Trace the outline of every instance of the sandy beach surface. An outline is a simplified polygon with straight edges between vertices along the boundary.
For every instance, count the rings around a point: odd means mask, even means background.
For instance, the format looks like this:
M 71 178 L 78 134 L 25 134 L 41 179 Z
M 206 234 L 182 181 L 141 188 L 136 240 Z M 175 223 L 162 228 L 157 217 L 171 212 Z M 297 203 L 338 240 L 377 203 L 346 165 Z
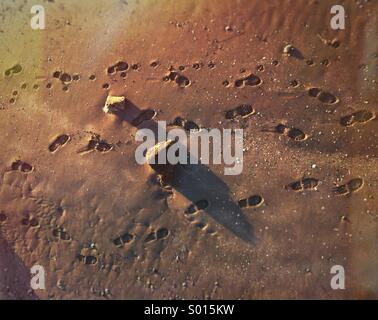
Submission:
M 46 15 L 45 30 L 33 30 L 30 24 L 33 1 L 5 0 L 0 5 L 0 299 L 378 299 L 378 138 L 377 123 L 378 1 L 339 1 L 346 11 L 346 30 L 333 30 L 330 26 L 332 1 L 184 0 L 40 1 Z M 149 166 L 137 164 L 134 157 L 139 142 L 135 141 L 136 131 L 142 127 L 154 127 L 159 120 L 174 123 L 177 117 L 198 128 L 244 129 L 244 149 L 243 170 L 240 175 L 224 175 L 224 163 L 179 168 L 168 182 Z M 122 117 L 104 113 L 103 108 L 108 95 L 126 97 L 126 115 Z M 46 290 L 30 290 L 30 267 L 42 265 L 46 272 Z M 330 285 L 334 264 L 345 268 L 345 290 L 333 290 Z M 242 116 L 229 111 L 245 104 L 249 112 Z

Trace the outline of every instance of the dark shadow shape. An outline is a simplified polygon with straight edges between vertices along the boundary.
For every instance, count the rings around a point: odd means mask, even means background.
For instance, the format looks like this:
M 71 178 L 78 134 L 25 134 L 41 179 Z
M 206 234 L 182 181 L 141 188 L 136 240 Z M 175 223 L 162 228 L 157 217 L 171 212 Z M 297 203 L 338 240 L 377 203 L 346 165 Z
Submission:
M 210 204 L 204 211 L 208 213 L 212 218 L 241 239 L 249 243 L 254 243 L 255 240 L 253 228 L 250 224 L 237 203 L 231 198 L 228 186 L 219 178 L 206 166 L 202 164 L 183 164 L 175 166 L 163 165 L 153 167 L 157 172 L 165 176 L 165 181 L 169 184 L 193 203 L 203 199 L 208 200 Z M 120 121 L 125 121 L 133 125 L 134 121 L 143 111 L 131 102 L 127 100 L 124 110 L 118 111 L 115 114 Z M 136 127 L 139 129 L 151 129 L 157 137 L 158 123 L 153 120 L 146 120 Z M 170 171 L 168 175 L 166 173 L 167 166 L 171 167 L 167 170 Z
M 30 284 L 31 276 L 30 271 L 23 263 L 17 255 L 11 249 L 8 243 L 0 237 L 0 300 L 38 300 L 38 296 L 31 290 Z

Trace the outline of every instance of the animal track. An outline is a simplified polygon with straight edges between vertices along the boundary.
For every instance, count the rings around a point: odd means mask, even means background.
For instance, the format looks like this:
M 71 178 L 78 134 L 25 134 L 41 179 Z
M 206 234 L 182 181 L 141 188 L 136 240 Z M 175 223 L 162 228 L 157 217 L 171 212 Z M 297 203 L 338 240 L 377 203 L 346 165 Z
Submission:
M 34 169 L 34 167 L 28 163 L 25 162 L 20 160 L 17 160 L 11 164 L 11 170 L 14 171 L 19 171 L 25 173 L 29 173 L 33 171 Z
M 53 229 L 52 233 L 54 237 L 55 237 L 61 240 L 66 241 L 70 241 L 71 239 L 71 237 L 66 230 L 62 227 L 58 227 L 58 228 Z
M 12 75 L 13 74 L 17 74 L 21 72 L 22 70 L 22 66 L 19 64 L 17 64 L 8 69 L 4 71 L 5 76 L 7 76 L 7 77 Z
M 122 247 L 126 244 L 130 243 L 135 237 L 133 234 L 126 232 L 128 233 L 123 234 L 122 236 L 118 237 L 113 240 L 113 244 L 117 246 L 118 247 Z
M 303 178 L 301 179 L 293 182 L 288 185 L 287 187 L 293 190 L 298 192 L 306 190 L 317 190 L 317 188 L 319 184 L 319 180 L 314 178 Z
M 340 121 L 340 125 L 348 127 L 353 126 L 360 123 L 363 124 L 375 119 L 376 117 L 375 113 L 371 111 L 364 109 L 355 112 L 349 115 L 347 115 L 343 117 L 341 117 Z
M 156 116 L 156 111 L 151 109 L 145 109 L 147 110 L 143 110 L 132 122 L 133 127 L 134 126 L 138 126 L 144 122 L 144 121 L 151 120 Z
M 245 86 L 258 86 L 262 84 L 262 82 L 261 78 L 256 75 L 252 74 L 251 74 L 246 77 L 239 79 L 235 80 L 234 84 L 236 88 L 241 88 Z
M 70 140 L 70 136 L 66 134 L 62 134 L 55 138 L 53 142 L 48 146 L 49 151 L 53 153 L 61 147 L 62 147 Z
M 233 109 L 226 111 L 225 116 L 226 119 L 231 120 L 235 119 L 240 116 L 240 117 L 245 118 L 256 113 L 255 112 L 254 108 L 251 105 L 247 104 L 242 104 Z
M 363 186 L 364 184 L 364 180 L 361 178 L 355 178 L 353 179 L 352 179 L 345 184 L 333 188 L 333 191 L 338 195 L 350 195 L 355 192 L 359 191 Z
M 264 199 L 262 196 L 258 195 L 253 195 L 248 198 L 242 199 L 238 201 L 238 204 L 240 208 L 247 208 L 251 207 L 255 208 L 260 206 L 264 203 Z
M 308 95 L 312 97 L 316 98 L 321 102 L 325 104 L 331 104 L 329 105 L 335 104 L 339 102 L 339 99 L 334 95 L 333 94 L 323 90 L 319 88 L 314 87 L 309 89 L 308 90 Z

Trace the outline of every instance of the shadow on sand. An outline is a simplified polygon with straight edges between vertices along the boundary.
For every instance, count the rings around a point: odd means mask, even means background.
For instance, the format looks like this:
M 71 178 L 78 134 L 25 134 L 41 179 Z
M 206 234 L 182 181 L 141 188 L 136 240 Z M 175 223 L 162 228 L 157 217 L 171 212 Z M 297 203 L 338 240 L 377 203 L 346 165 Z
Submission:
M 174 166 L 172 174 L 165 177 L 166 182 L 174 188 L 178 192 L 194 203 L 205 198 L 210 204 L 204 211 L 208 213 L 212 218 L 230 231 L 239 238 L 249 243 L 253 244 L 255 240 L 253 228 L 249 223 L 247 219 L 236 202 L 231 198 L 228 186 L 206 166 L 202 164 L 183 164 Z M 158 127 L 158 123 L 152 119 L 143 121 L 143 114 L 152 114 L 151 109 L 143 110 L 140 109 L 130 101 L 126 101 L 124 110 L 119 110 L 115 113 L 120 121 L 125 121 L 139 129 L 151 129 L 157 137 Z M 157 173 L 164 174 L 164 170 Z
M 31 290 L 30 285 L 30 279 L 31 277 L 30 272 L 17 255 L 13 251 L 10 247 L 8 243 L 0 235 L 0 300 L 13 300 L 17 299 L 28 300 L 37 300 L 38 296 Z

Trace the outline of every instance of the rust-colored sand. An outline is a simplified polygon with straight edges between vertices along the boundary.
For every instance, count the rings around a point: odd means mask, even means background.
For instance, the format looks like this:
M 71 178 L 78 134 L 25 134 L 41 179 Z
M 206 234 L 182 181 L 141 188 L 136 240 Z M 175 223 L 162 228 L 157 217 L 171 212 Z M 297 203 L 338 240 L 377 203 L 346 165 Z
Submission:
M 377 21 L 378 3 L 374 1 L 342 1 L 347 13 L 346 30 L 333 31 L 329 26 L 331 1 L 250 1 L 191 0 L 183 1 L 45 1 L 46 30 L 30 29 L 30 1 L 2 1 L 0 5 L 0 131 L 0 298 L 108 299 L 161 298 L 259 299 L 264 298 L 378 298 L 378 195 L 377 66 Z M 141 126 L 154 126 L 159 119 L 173 123 L 176 116 L 204 128 L 244 128 L 244 170 L 240 176 L 223 176 L 223 165 L 201 166 L 177 173 L 167 186 L 150 167 L 137 165 L 134 158 L 136 129 Z M 102 109 L 109 94 L 126 97 L 129 114 L 122 117 L 105 114 Z M 36 263 L 46 269 L 46 290 L 31 291 L 28 284 L 29 270 Z M 346 272 L 346 290 L 332 290 L 330 269 L 333 265 L 343 265 Z M 233 110 L 242 104 L 247 115 L 233 117 Z M 254 195 L 256 206 L 248 206 L 242 200 Z M 354 189 L 347 182 L 359 179 L 361 186 Z M 5 72 L 19 63 L 22 72 Z M 296 48 L 297 54 L 288 54 L 288 44 Z

